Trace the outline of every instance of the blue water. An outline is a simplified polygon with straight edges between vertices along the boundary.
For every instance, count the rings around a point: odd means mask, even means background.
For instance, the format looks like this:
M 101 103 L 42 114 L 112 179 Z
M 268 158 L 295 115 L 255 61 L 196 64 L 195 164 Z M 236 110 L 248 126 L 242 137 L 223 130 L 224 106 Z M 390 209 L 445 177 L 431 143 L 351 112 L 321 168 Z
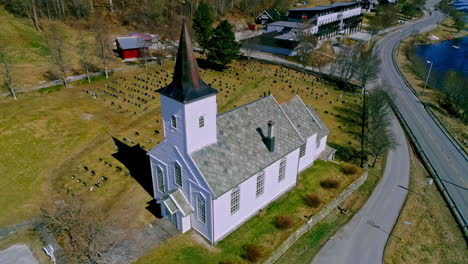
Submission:
M 448 41 L 444 41 L 436 44 L 424 45 L 417 45 L 416 48 L 417 55 L 425 60 L 433 62 L 433 70 L 440 74 L 444 74 L 446 72 L 450 70 L 454 70 L 459 72 L 463 72 L 468 77 L 468 37 L 463 37 L 465 38 L 456 39 Z M 451 47 L 453 46 L 458 46 L 458 49 Z
M 468 0 L 456 0 L 453 4 L 453 6 L 459 10 L 464 12 L 467 13 L 468 13 Z

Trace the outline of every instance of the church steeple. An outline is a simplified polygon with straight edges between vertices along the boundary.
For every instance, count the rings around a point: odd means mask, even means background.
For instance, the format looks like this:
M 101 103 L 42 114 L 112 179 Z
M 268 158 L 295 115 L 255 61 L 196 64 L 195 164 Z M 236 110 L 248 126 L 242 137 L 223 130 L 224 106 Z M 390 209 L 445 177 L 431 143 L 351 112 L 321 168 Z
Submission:
M 201 79 L 188 30 L 184 19 L 183 24 L 175 68 L 172 83 L 165 87 L 158 90 L 159 93 L 182 103 L 188 103 L 218 92 L 216 90 L 209 86 Z

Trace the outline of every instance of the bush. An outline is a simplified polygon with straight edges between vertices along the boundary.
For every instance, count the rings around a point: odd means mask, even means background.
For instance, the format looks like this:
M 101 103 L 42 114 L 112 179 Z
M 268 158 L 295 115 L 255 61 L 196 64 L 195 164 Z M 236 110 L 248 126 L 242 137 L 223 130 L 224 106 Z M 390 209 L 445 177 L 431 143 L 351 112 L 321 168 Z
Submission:
M 337 189 L 339 187 L 340 183 L 339 181 L 335 179 L 328 178 L 321 181 L 320 180 L 320 184 L 323 188 L 330 189 Z
M 342 168 L 343 173 L 346 174 L 353 174 L 357 173 L 358 169 L 357 166 L 356 166 L 352 164 L 344 164 Z
M 287 229 L 291 227 L 293 223 L 293 219 L 289 216 L 278 216 L 276 219 L 276 226 L 279 228 L 283 229 Z
M 320 205 L 321 201 L 320 197 L 316 194 L 312 193 L 310 193 L 305 196 L 305 203 L 309 206 L 315 208 L 316 208 Z
M 262 257 L 262 253 L 260 247 L 256 245 L 248 245 L 246 248 L 246 256 L 247 260 L 251 261 L 252 262 L 256 262 Z

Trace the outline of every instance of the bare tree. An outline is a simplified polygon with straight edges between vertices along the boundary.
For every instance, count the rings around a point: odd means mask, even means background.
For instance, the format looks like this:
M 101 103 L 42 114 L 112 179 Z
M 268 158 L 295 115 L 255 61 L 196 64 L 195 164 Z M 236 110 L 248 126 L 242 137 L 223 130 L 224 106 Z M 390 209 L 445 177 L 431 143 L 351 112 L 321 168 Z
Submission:
M 80 62 L 81 66 L 85 69 L 88 82 L 91 82 L 90 75 L 90 69 L 95 67 L 92 66 L 91 55 L 89 51 L 89 43 L 86 42 L 84 38 L 79 39 L 78 47 L 80 58 Z
M 67 70 L 68 66 L 66 61 L 65 48 L 64 40 L 65 38 L 64 34 L 56 23 L 51 23 L 51 24 L 47 33 L 48 37 L 49 46 L 51 53 L 52 62 L 55 67 L 52 71 L 61 79 L 66 87 L 68 87 L 68 84 L 66 80 L 67 76 Z
M 311 33 L 304 30 L 303 31 L 299 31 L 297 34 L 297 40 L 299 43 L 296 49 L 300 62 L 304 68 L 305 68 L 309 61 L 311 55 L 314 51 L 317 44 L 317 37 Z
M 334 61 L 331 64 L 330 71 L 330 75 L 335 75 L 339 80 L 343 82 L 343 84 L 348 85 L 350 81 L 355 75 L 357 70 L 360 47 L 357 45 L 353 46 L 345 46 L 341 48 L 341 49 L 335 57 Z
M 390 129 L 391 123 L 391 111 L 387 101 L 391 99 L 385 88 L 377 87 L 368 94 L 368 105 L 367 109 L 369 118 L 368 119 L 368 132 L 366 138 L 367 148 L 369 152 L 373 157 L 373 163 L 369 166 L 374 167 L 377 159 L 385 152 L 394 149 L 398 146 L 395 136 Z
M 98 54 L 100 58 L 104 68 L 105 77 L 108 78 L 108 68 L 109 56 L 108 54 L 111 48 L 110 49 L 109 42 L 109 35 L 107 27 L 105 23 L 102 19 L 103 18 L 99 18 L 96 20 L 95 27 L 95 36 L 97 44 L 98 52 Z
M 363 46 L 360 51 L 358 59 L 358 62 L 356 74 L 357 79 L 361 82 L 363 98 L 362 103 L 362 111 L 361 134 L 361 167 L 363 167 L 365 159 L 365 126 L 366 120 L 366 93 L 365 89 L 367 82 L 376 79 L 377 75 L 379 69 L 380 61 L 378 57 L 374 54 L 370 48 L 366 48 Z
M 54 236 L 61 241 L 69 262 L 74 263 L 102 263 L 109 262 L 110 255 L 114 246 L 121 240 L 112 232 L 114 225 L 111 223 L 106 222 L 103 216 L 87 207 L 82 200 L 75 197 L 66 200 L 50 209 L 41 209 L 41 218 L 43 222 Z
M 8 90 L 15 100 L 17 100 L 15 91 L 12 84 L 12 80 L 11 65 L 7 57 L 7 53 L 6 48 L 2 45 L 0 43 L 0 63 L 3 64 L 4 72 L 4 76 L 3 85 L 6 90 Z
M 356 78 L 360 81 L 363 88 L 364 89 L 368 82 L 376 79 L 379 69 L 380 64 L 380 60 L 377 55 L 374 54 L 370 48 L 366 48 L 362 46 L 358 55 L 357 62 L 356 74 Z

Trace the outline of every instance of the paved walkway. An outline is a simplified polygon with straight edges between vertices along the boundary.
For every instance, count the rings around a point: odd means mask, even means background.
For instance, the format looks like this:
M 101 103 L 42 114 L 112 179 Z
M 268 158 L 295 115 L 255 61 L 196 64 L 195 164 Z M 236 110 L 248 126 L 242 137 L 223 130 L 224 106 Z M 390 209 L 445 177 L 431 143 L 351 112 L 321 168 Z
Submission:
M 39 263 L 33 255 L 28 246 L 20 244 L 18 244 L 10 247 L 4 250 L 0 251 L 0 263 L 3 264 L 39 264 Z

